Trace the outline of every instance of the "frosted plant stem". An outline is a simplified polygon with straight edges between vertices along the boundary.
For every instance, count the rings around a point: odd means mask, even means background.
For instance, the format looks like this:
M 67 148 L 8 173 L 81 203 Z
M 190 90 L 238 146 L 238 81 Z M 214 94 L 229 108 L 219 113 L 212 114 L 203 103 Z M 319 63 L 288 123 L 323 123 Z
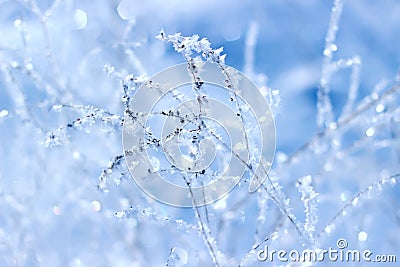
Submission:
M 1 69 L 5 77 L 5 81 L 9 86 L 6 87 L 14 103 L 16 112 L 24 123 L 32 123 L 32 125 L 43 132 L 47 131 L 39 122 L 36 118 L 32 112 L 27 100 L 26 95 L 22 88 L 20 84 L 12 73 L 11 69 L 8 67 L 3 67 L 3 65 Z
M 86 112 L 86 115 L 76 119 L 73 121 L 64 125 L 53 131 L 47 133 L 46 139 L 44 142 L 45 146 L 60 145 L 60 142 L 65 135 L 68 129 L 75 129 L 86 125 L 90 126 L 96 122 L 101 122 L 113 126 L 113 127 L 122 126 L 123 122 L 123 118 L 116 114 L 111 113 L 105 110 L 99 108 L 95 108 L 91 106 L 85 106 L 60 105 L 56 105 L 51 108 L 55 109 L 66 108 L 64 107 L 77 109 Z
M 351 113 L 354 107 L 354 104 L 358 94 L 359 85 L 360 77 L 361 63 L 361 59 L 357 56 L 354 57 L 350 59 L 349 59 L 347 63 L 351 66 L 350 85 L 348 95 L 348 97 L 345 105 L 339 118 L 339 120 Z
M 98 188 L 100 191 L 106 190 L 107 178 L 110 176 L 114 169 L 115 169 L 122 164 L 122 162 L 124 159 L 124 155 L 116 155 L 109 163 L 107 169 L 103 169 L 102 173 L 99 177 L 99 181 Z
M 176 229 L 181 230 L 185 232 L 192 232 L 200 235 L 200 229 L 195 225 L 188 223 L 183 220 L 177 220 L 160 214 L 150 208 L 145 208 L 145 209 L 137 207 L 132 207 L 132 206 L 128 209 L 116 212 L 115 212 L 114 216 L 119 219 L 125 219 L 131 217 L 135 217 L 139 221 L 143 219 L 147 219 L 150 221 L 154 221 L 161 224 L 168 223 L 176 226 Z
M 44 89 L 50 98 L 50 102 L 54 102 L 59 96 L 57 91 L 49 83 L 44 80 L 41 76 L 35 69 L 35 67 L 32 63 L 32 58 L 28 55 L 31 49 L 28 45 L 28 38 L 29 40 L 28 33 L 26 27 L 25 22 L 21 20 L 15 21 L 15 27 L 20 33 L 23 48 L 24 60 L 23 64 L 19 64 L 15 62 L 10 64 L 10 69 L 15 69 L 28 76 L 30 76 L 38 89 Z
M 259 233 L 261 229 L 262 225 L 265 221 L 265 217 L 267 213 L 267 203 L 268 199 L 266 197 L 265 191 L 263 190 L 259 190 L 257 195 L 257 199 L 258 213 L 256 229 L 254 235 L 254 243 L 256 244 L 258 241 L 259 237 Z
M 136 55 L 132 48 L 135 47 L 141 46 L 141 43 L 129 43 L 129 36 L 132 29 L 136 24 L 136 20 L 128 20 L 126 25 L 124 29 L 123 36 L 121 44 L 124 48 L 124 52 L 128 57 L 134 67 L 137 71 L 139 73 L 147 73 L 146 69 L 145 68 Z
M 133 50 L 126 45 L 126 43 L 124 43 L 124 51 L 125 53 L 128 57 L 130 61 L 135 68 L 138 72 L 139 73 L 147 73 L 144 67 L 141 63 L 139 59 L 136 55 Z
M 336 33 L 339 27 L 338 26 L 343 7 L 343 4 L 341 0 L 335 0 L 332 8 L 331 13 L 330 20 L 325 41 L 324 57 L 322 67 L 322 72 L 319 86 L 317 96 L 317 124 L 320 128 L 324 128 L 328 126 L 333 120 L 332 104 L 329 95 L 330 89 L 328 84 L 331 76 L 331 71 L 332 53 L 337 50 L 337 46 L 335 44 L 336 37 Z
M 205 212 L 206 220 L 207 224 L 210 225 L 209 217 L 209 213 L 208 210 L 207 205 L 204 205 L 203 207 Z M 201 182 L 201 186 L 203 195 L 203 199 L 206 199 L 205 191 L 204 186 L 204 184 L 202 180 Z M 196 174 L 196 179 L 197 177 L 197 172 Z
M 47 21 L 59 4 L 60 2 L 59 0 L 55 0 L 50 6 L 44 13 L 39 8 L 36 0 L 31 0 L 29 1 L 22 1 L 23 5 L 24 4 L 30 3 L 30 8 L 33 14 L 35 14 L 39 21 L 41 25 L 44 36 L 45 48 L 45 55 L 48 61 L 53 72 L 55 77 L 59 77 L 53 81 L 58 85 L 59 89 L 60 89 L 58 93 L 62 94 L 64 100 L 68 100 L 70 101 L 72 97 L 70 93 L 66 89 L 65 85 L 64 85 L 60 69 L 54 56 L 53 51 L 51 46 L 50 35 L 48 29 Z
M 299 234 L 302 234 L 298 226 L 295 222 L 295 218 L 287 209 L 284 204 L 285 200 L 281 199 L 282 195 L 282 191 L 278 193 L 277 189 L 268 176 L 267 177 L 268 181 L 269 179 L 271 191 L 269 189 L 265 188 L 272 198 L 276 203 L 284 215 L 285 214 L 287 216 L 291 223 L 293 223 L 295 227 Z M 233 78 L 231 76 L 224 65 L 220 61 L 219 57 L 215 56 L 215 54 L 212 49 L 211 52 L 208 52 L 207 57 L 212 59 L 219 67 L 226 78 L 227 86 L 228 88 L 233 89 L 232 91 L 234 95 L 242 124 L 244 124 L 244 120 L 242 115 L 242 111 L 238 101 L 238 96 L 235 90 Z M 197 81 L 201 81 L 200 77 L 193 71 L 193 64 L 192 60 L 187 53 L 181 53 L 188 64 L 188 69 L 190 74 L 191 74 L 195 84 Z M 255 175 L 257 175 L 246 161 L 246 160 L 241 158 L 238 154 L 233 151 L 233 154 Z M 209 133 L 215 138 L 222 143 L 225 148 L 229 149 L 230 148 L 211 131 Z M 249 148 L 247 131 L 245 133 L 246 146 L 248 152 Z M 182 47 L 182 45 L 176 41 L 171 41 L 168 39 L 166 40 L 173 43 L 178 47 Z M 199 100 L 199 109 L 201 113 L 201 103 Z M 263 168 L 265 175 L 267 175 L 267 171 Z M 160 38 L 165 38 L 163 34 Z M 144 125 L 140 126 L 145 129 Z M 201 87 L 200 83 L 197 87 Z M 205 127 L 206 131 L 209 128 Z M 166 153 L 165 149 L 162 150 Z M 261 177 L 257 177 L 258 180 Z
M 219 263 L 217 255 L 213 247 L 212 243 L 215 243 L 215 241 L 210 240 L 211 233 L 201 217 L 198 205 L 196 202 L 191 186 L 189 182 L 185 176 L 183 176 L 183 178 L 187 185 L 193 202 L 193 208 L 195 212 L 196 217 L 198 221 L 200 229 L 201 232 L 205 243 L 207 247 L 215 265 L 215 266 L 219 267 L 221 266 Z
M 61 1 L 62 0 L 54 0 L 47 10 L 44 12 L 44 16 L 46 17 L 50 17 L 53 13 L 55 10 L 59 5 Z
M 142 63 L 136 55 L 131 46 L 136 47 L 142 45 L 139 43 L 133 43 L 133 45 L 128 43 L 129 35 L 130 32 L 135 25 L 136 23 L 135 21 L 129 20 L 124 30 L 124 33 L 121 44 L 124 48 L 124 53 L 127 55 L 129 60 L 132 64 L 138 73 L 148 73 Z
M 169 267 L 170 265 L 171 258 L 173 253 L 173 248 L 171 248 L 168 256 L 167 259 L 165 266 L 165 267 Z
M 302 233 L 297 223 L 296 224 L 296 219 L 293 214 L 289 213 L 289 212 L 282 202 L 282 201 L 277 199 L 274 194 L 273 195 L 267 187 L 266 187 L 264 183 L 263 182 L 262 187 L 268 193 L 272 200 L 276 203 L 278 207 L 284 215 L 288 218 L 291 223 L 295 228 L 298 234 L 301 235 Z M 276 189 L 272 183 L 272 182 L 268 176 L 267 178 L 268 180 L 271 184 L 272 189 L 276 195 L 277 193 Z
M 300 236 L 301 232 L 296 221 L 296 219 L 293 214 L 290 214 L 287 208 L 284 204 L 286 198 L 281 191 L 279 193 L 277 188 L 272 181 L 265 169 L 264 168 L 264 173 L 267 177 L 266 181 L 268 181 L 270 189 L 265 184 L 265 182 L 261 185 L 262 187 L 276 204 L 277 206 L 281 211 L 289 220 L 295 227 Z M 253 179 L 260 179 L 260 178 L 257 173 L 255 173 L 252 167 L 241 157 L 234 151 L 232 149 L 232 154 L 240 161 L 246 166 L 246 168 L 256 177 Z M 212 132 L 209 133 L 217 140 L 226 148 L 228 148 L 227 144 L 221 140 Z
M 300 236 L 301 232 L 296 221 L 296 219 L 293 214 L 290 214 L 287 208 L 284 204 L 286 198 L 285 197 L 282 192 L 278 192 L 277 188 L 272 181 L 265 169 L 264 168 L 264 173 L 267 177 L 266 181 L 268 181 L 270 189 L 265 184 L 265 182 L 261 185 L 262 187 L 276 204 L 277 206 L 281 211 L 289 220 L 295 227 Z M 260 179 L 260 178 L 257 173 L 255 173 L 252 167 L 241 157 L 234 151 L 232 149 L 232 154 L 246 166 L 246 168 L 256 177 L 253 179 Z M 225 142 L 224 142 L 217 137 L 213 132 L 210 132 L 213 137 L 217 139 L 225 148 L 229 148 L 228 147 Z
M 188 64 L 194 59 L 191 56 L 192 52 L 191 49 L 195 50 L 198 52 L 202 52 L 202 57 L 206 60 L 216 63 L 224 75 L 227 88 L 228 88 L 232 91 L 240 119 L 242 124 L 245 125 L 241 107 L 240 107 L 234 81 L 224 64 L 225 55 L 221 56 L 220 53 L 222 50 L 222 48 L 214 50 L 210 48 L 210 43 L 205 39 L 198 41 L 197 45 L 202 45 L 201 48 L 194 46 L 195 42 L 192 42 L 190 38 L 186 37 L 183 37 L 179 35 L 166 35 L 162 29 L 159 36 L 157 36 L 158 39 L 172 43 L 176 51 L 182 55 Z M 244 131 L 246 146 L 247 150 L 249 150 L 248 136 L 247 131 Z M 194 38 L 198 39 L 197 35 L 190 37 Z M 191 45 L 193 48 L 189 49 Z M 188 70 L 192 71 L 191 69 Z
M 349 124 L 361 114 L 370 109 L 374 107 L 379 103 L 388 97 L 396 93 L 400 88 L 400 84 L 398 83 L 394 85 L 388 90 L 379 96 L 374 96 L 365 103 L 358 106 L 358 108 L 347 116 L 339 120 L 335 123 L 331 124 L 331 127 L 325 129 L 319 132 L 312 137 L 311 140 L 304 144 L 299 148 L 290 156 L 286 160 L 281 163 L 282 166 L 289 164 L 300 157 L 303 153 L 309 150 L 316 142 L 325 137 L 329 134 L 336 131 L 340 128 Z
M 320 231 L 316 238 L 316 239 L 320 239 L 323 235 L 328 233 L 329 234 L 334 228 L 338 220 L 344 216 L 347 212 L 350 209 L 358 205 L 363 198 L 374 190 L 379 189 L 384 185 L 388 183 L 390 183 L 394 184 L 400 180 L 400 173 L 391 176 L 380 179 L 374 183 L 371 184 L 365 188 L 355 195 L 341 208 L 331 220 L 323 229 L 324 230 Z
M 253 245 L 253 246 L 248 253 L 247 252 L 245 256 L 243 256 L 238 267 L 248 266 L 252 261 L 250 260 L 254 261 L 258 259 L 254 259 L 256 253 L 259 248 L 263 245 L 270 241 L 275 239 L 277 237 L 279 229 L 283 226 L 283 219 L 282 221 L 283 216 L 279 216 L 277 220 L 276 227 L 275 227 L 273 232 L 270 234 L 266 236 L 259 242 Z
M 245 42 L 245 46 L 244 59 L 245 63 L 244 70 L 245 73 L 250 76 L 254 74 L 255 49 L 259 31 L 259 27 L 257 23 L 254 21 L 250 23 L 247 34 Z
M 228 82 L 228 83 L 227 87 L 232 90 L 232 94 L 233 93 L 236 105 L 236 107 L 239 113 L 239 117 L 242 124 L 243 125 L 245 125 L 243 115 L 241 106 L 239 105 L 238 96 L 238 95 L 235 89 L 236 89 L 234 85 L 233 79 L 227 70 L 225 65 L 223 65 L 219 59 L 215 58 L 216 57 L 212 54 L 213 61 L 217 64 L 225 76 Z M 244 130 L 244 138 L 246 143 L 246 147 L 247 151 L 249 151 L 249 147 L 248 134 L 246 130 Z
M 336 128 L 343 126 L 348 124 L 356 118 L 361 114 L 366 111 L 373 107 L 374 107 L 383 100 L 395 93 L 400 89 L 400 83 L 396 83 L 396 84 L 392 86 L 389 90 L 385 91 L 381 96 L 375 96 L 373 95 L 371 100 L 366 103 L 362 105 L 353 112 L 347 116 L 337 122 Z
M 303 237 L 309 244 L 313 249 L 315 246 L 315 233 L 318 220 L 317 212 L 318 200 L 318 194 L 314 190 L 312 183 L 312 176 L 308 175 L 299 179 L 296 186 L 301 194 L 301 199 L 303 202 L 305 210 L 305 219 L 304 226 Z
M 336 158 L 345 158 L 345 156 L 359 149 L 365 148 L 368 142 L 374 141 L 374 146 L 378 148 L 380 147 L 389 146 L 392 142 L 394 146 L 397 139 L 392 137 L 385 139 L 379 140 L 374 140 L 369 136 L 363 135 L 361 138 L 353 142 L 349 145 L 343 149 L 337 151 L 336 155 L 335 153 Z M 376 123 L 372 126 L 376 130 L 388 126 L 391 122 L 391 116 L 395 116 L 395 114 L 400 114 L 400 107 L 392 111 L 388 111 L 376 118 Z

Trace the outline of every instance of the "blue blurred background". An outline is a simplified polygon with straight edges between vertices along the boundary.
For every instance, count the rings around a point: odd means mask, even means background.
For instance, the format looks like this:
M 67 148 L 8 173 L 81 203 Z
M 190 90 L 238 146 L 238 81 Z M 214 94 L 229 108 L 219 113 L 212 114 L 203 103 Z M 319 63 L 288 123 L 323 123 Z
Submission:
M 118 180 L 119 174 L 109 176 L 106 193 L 97 190 L 101 173 L 113 157 L 122 153 L 121 128 L 96 123 L 66 132 L 60 146 L 45 148 L 43 144 L 47 134 L 86 114 L 86 110 L 66 107 L 57 113 L 52 108 L 55 104 L 90 105 L 123 116 L 121 79 L 128 74 L 151 76 L 164 68 L 185 61 L 171 46 L 154 38 L 162 28 L 169 34 L 180 32 L 186 37 L 195 34 L 208 38 L 214 48 L 224 47 L 227 64 L 246 73 L 259 84 L 279 91 L 280 105 L 273 108 L 277 134 L 277 159 L 283 161 L 316 134 L 317 94 L 321 76 L 325 40 L 333 1 L 258 0 L 254 1 L 165 1 L 161 0 L 147 1 L 129 0 L 113 1 L 24 1 L 0 0 L 0 266 L 165 266 L 172 247 L 176 247 L 181 259 L 175 262 L 175 266 L 211 266 L 211 259 L 202 240 L 195 231 L 181 231 L 179 223 L 162 223 L 164 216 L 197 226 L 192 210 L 178 210 L 163 205 L 144 196 L 131 179 Z M 303 207 L 294 184 L 303 175 L 312 175 L 316 192 L 320 192 L 320 203 L 318 231 L 358 192 L 376 180 L 399 172 L 399 103 L 398 93 L 382 103 L 384 112 L 389 111 L 382 127 L 376 127 L 378 107 L 367 113 L 343 133 L 321 140 L 331 147 L 334 139 L 350 145 L 372 127 L 377 134 L 354 151 L 344 153 L 344 158 L 336 158 L 332 148 L 319 153 L 315 150 L 302 154 L 297 162 L 282 166 L 276 163 L 276 173 L 299 219 L 304 219 Z M 361 61 L 357 104 L 374 91 L 379 94 L 395 83 L 400 64 L 400 6 L 399 1 L 345 0 L 336 40 L 337 51 L 333 55 L 333 61 L 358 56 Z M 374 191 L 365 201 L 364 212 L 357 209 L 351 217 L 340 224 L 340 231 L 328 238 L 320 240 L 322 246 L 334 245 L 336 238 L 344 235 L 354 247 L 376 249 L 383 253 L 398 253 L 400 230 L 399 185 L 381 195 Z M 210 208 L 213 220 L 229 225 L 221 231 L 209 224 L 227 259 L 226 266 L 237 266 L 242 258 L 251 248 L 258 216 L 257 197 L 253 196 L 242 205 L 235 206 L 243 194 L 236 192 L 228 202 L 228 209 Z M 350 67 L 332 74 L 330 85 L 330 94 L 336 120 L 346 102 L 351 79 Z M 301 243 L 286 236 L 294 231 L 286 221 L 279 229 L 278 246 L 293 248 Z M 280 223 L 272 223 L 280 214 L 272 202 L 267 207 L 266 223 L 261 228 L 267 233 Z M 138 209 L 138 213 L 120 220 L 114 213 L 132 207 Z M 360 242 L 359 231 L 368 232 L 368 242 Z M 235 237 L 241 231 L 244 235 Z

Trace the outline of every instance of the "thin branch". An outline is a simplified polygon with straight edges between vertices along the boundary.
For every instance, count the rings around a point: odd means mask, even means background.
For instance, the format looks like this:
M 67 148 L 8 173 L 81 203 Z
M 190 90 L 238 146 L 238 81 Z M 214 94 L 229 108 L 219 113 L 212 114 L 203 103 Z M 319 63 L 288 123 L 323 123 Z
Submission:
M 390 183 L 394 184 L 400 181 L 400 173 L 391 176 L 380 179 L 366 187 L 362 190 L 353 196 L 336 214 L 324 228 L 320 231 L 316 237 L 316 239 L 320 239 L 323 235 L 331 233 L 335 226 L 338 220 L 346 214 L 348 210 L 360 204 L 360 199 L 361 199 L 373 191 L 380 188 L 384 185 Z

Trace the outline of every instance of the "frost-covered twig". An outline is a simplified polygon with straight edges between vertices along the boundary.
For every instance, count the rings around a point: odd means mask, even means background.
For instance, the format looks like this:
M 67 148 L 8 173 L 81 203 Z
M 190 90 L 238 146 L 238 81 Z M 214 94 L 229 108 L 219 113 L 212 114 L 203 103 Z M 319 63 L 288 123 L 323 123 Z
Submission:
M 32 112 L 30 105 L 28 103 L 26 95 L 21 85 L 13 74 L 9 66 L 1 66 L 1 69 L 4 75 L 6 84 L 7 84 L 6 89 L 7 89 L 15 107 L 15 112 L 20 116 L 22 123 L 30 123 L 42 131 L 46 130 L 39 122 L 36 118 Z
M 336 33 L 338 29 L 338 25 L 343 7 L 342 0 L 335 0 L 331 12 L 330 20 L 325 40 L 324 59 L 322 67 L 322 72 L 317 97 L 318 97 L 317 108 L 317 125 L 320 127 L 326 127 L 333 121 L 333 117 L 332 104 L 330 100 L 329 93 L 330 92 L 329 85 L 329 79 L 331 70 L 332 53 L 337 50 L 337 46 L 335 43 L 336 37 Z
M 350 80 L 350 84 L 348 92 L 348 95 L 345 106 L 344 106 L 340 116 L 339 115 L 339 120 L 344 117 L 351 113 L 351 112 L 354 108 L 354 106 L 358 93 L 360 79 L 361 65 L 361 58 L 357 56 L 355 56 L 352 58 L 344 61 L 344 67 L 350 67 L 351 69 Z M 338 65 L 343 60 L 338 60 L 337 63 Z
M 165 216 L 161 215 L 150 207 L 144 208 L 139 207 L 141 206 L 131 206 L 130 208 L 116 212 L 114 215 L 117 218 L 122 220 L 124 219 L 133 218 L 139 222 L 146 221 L 163 225 L 167 223 L 175 225 L 177 229 L 186 232 L 193 232 L 199 234 L 200 230 L 198 227 L 180 219 L 175 219 Z
M 373 94 L 364 98 L 364 101 L 361 102 L 353 112 L 337 121 L 338 122 L 333 123 L 328 127 L 314 135 L 311 139 L 299 148 L 289 157 L 280 163 L 283 165 L 289 164 L 300 157 L 302 154 L 310 149 L 319 141 L 324 138 L 328 136 L 332 133 L 337 131 L 341 128 L 349 124 L 359 117 L 363 113 L 375 107 L 384 100 L 400 91 L 400 84 L 397 83 L 389 89 L 380 95 Z
M 251 266 L 253 266 L 251 264 L 258 260 L 256 254 L 258 249 L 264 245 L 269 241 L 277 239 L 278 235 L 278 233 L 279 232 L 275 231 L 273 233 L 267 236 L 260 242 L 254 245 L 247 254 L 243 257 L 242 258 L 238 266 L 238 267 Z M 282 224 L 281 224 L 276 225 L 281 228 Z
M 172 249 L 171 247 L 170 253 L 169 253 L 165 267 L 178 267 L 186 265 L 188 258 L 187 252 L 183 249 L 177 247 L 173 247 Z
M 246 36 L 245 45 L 244 59 L 245 61 L 244 72 L 248 75 L 253 75 L 254 73 L 255 48 L 258 35 L 259 31 L 259 26 L 255 21 L 251 22 Z
M 371 197 L 370 194 L 372 193 L 381 191 L 383 186 L 389 184 L 394 185 L 399 182 L 400 178 L 400 173 L 387 177 L 385 177 L 371 184 L 353 196 L 336 214 L 317 236 L 316 239 L 320 239 L 324 234 L 330 234 L 334 229 L 337 223 L 341 218 L 347 214 L 350 209 L 356 207 L 361 204 L 362 201 Z
M 238 267 L 249 266 L 253 263 L 258 260 L 256 256 L 257 250 L 271 241 L 277 240 L 279 236 L 279 232 L 282 227 L 283 227 L 285 221 L 285 217 L 282 213 L 281 215 L 275 218 L 275 223 L 273 224 L 274 226 L 271 232 L 258 242 L 256 242 L 248 252 L 243 256 Z M 260 189 L 259 191 L 260 191 L 264 191 Z M 262 194 L 261 192 L 259 193 Z
M 281 186 L 278 185 L 277 182 L 272 181 L 268 175 L 267 179 L 268 183 L 264 183 L 262 184 L 262 188 L 268 193 L 271 198 L 277 205 L 280 210 L 295 228 L 298 234 L 301 235 L 301 231 L 298 224 L 297 219 L 293 213 L 291 208 L 289 204 L 290 204 L 290 200 L 286 197 L 284 193 L 281 189 Z
M 114 114 L 100 108 L 96 108 L 92 106 L 85 106 L 63 105 L 56 105 L 52 107 L 52 110 L 59 111 L 63 108 L 71 108 L 77 110 L 86 115 L 82 116 L 67 124 L 55 130 L 48 133 L 43 143 L 45 147 L 50 147 L 60 145 L 63 140 L 66 136 L 68 129 L 78 129 L 85 126 L 89 128 L 85 128 L 88 130 L 93 124 L 100 122 L 115 129 L 122 126 L 123 120 L 120 115 Z
M 125 106 L 125 107 L 128 111 L 129 107 L 130 101 L 132 97 L 135 92 L 147 79 L 146 75 L 144 75 L 136 76 L 132 74 L 128 74 L 123 80 L 121 80 L 123 90 L 123 94 L 121 100 Z M 110 72 L 110 67 L 113 73 L 114 69 L 114 68 L 110 66 L 105 66 L 108 70 L 108 72 Z
M 299 179 L 296 185 L 298 189 L 301 194 L 301 200 L 303 201 L 305 209 L 305 222 L 303 227 L 304 231 L 303 235 L 309 243 L 313 246 L 315 245 L 315 236 L 316 226 L 318 221 L 317 210 L 318 201 L 317 194 L 314 190 L 311 184 L 312 180 L 311 176 L 309 175 Z
M 124 161 L 124 155 L 116 155 L 108 164 L 108 165 L 107 169 L 104 169 L 99 177 L 98 189 L 103 192 L 107 192 L 107 183 L 108 179 L 113 173 L 117 168 L 121 166 L 123 161 Z M 121 172 L 117 184 L 121 183 L 120 182 L 125 176 L 127 172 Z
M 189 190 L 193 203 L 193 207 L 199 226 L 200 231 L 211 256 L 215 265 L 215 266 L 219 267 L 221 266 L 220 261 L 222 254 L 217 247 L 216 241 L 212 236 L 211 232 L 207 224 L 204 223 L 200 213 L 199 206 L 198 202 L 197 204 L 193 193 L 191 185 L 188 179 L 184 176 L 183 177 L 183 178 Z
M 29 0 L 27 1 L 21 1 L 23 5 L 25 5 L 37 18 L 40 22 L 44 37 L 45 45 L 45 53 L 44 53 L 54 75 L 54 77 L 58 77 L 53 82 L 58 85 L 59 93 L 65 94 L 63 95 L 68 97 L 68 93 L 66 89 L 65 82 L 62 75 L 61 76 L 61 71 L 58 63 L 54 55 L 52 46 L 51 45 L 51 38 L 49 33 L 48 24 L 48 18 L 52 15 L 54 11 L 61 2 L 60 0 L 54 0 L 45 12 L 40 9 L 36 0 Z
M 206 60 L 216 63 L 225 77 L 225 83 L 227 88 L 231 89 L 233 95 L 232 96 L 231 100 L 235 101 L 238 115 L 243 125 L 245 125 L 242 108 L 239 103 L 238 86 L 237 82 L 235 78 L 235 73 L 228 67 L 224 65 L 225 54 L 221 56 L 222 48 L 217 49 L 215 50 L 211 49 L 210 44 L 206 38 L 199 40 L 199 35 L 194 35 L 190 37 L 184 37 L 179 33 L 172 35 L 167 35 L 162 30 L 157 38 L 172 43 L 176 51 L 182 54 L 188 64 L 188 70 L 192 75 L 195 83 L 199 80 L 197 73 L 193 71 L 192 63 L 194 59 L 200 60 L 197 58 L 193 58 L 194 53 L 200 54 Z M 267 177 L 268 185 L 263 187 L 271 197 L 271 198 L 277 205 L 282 212 L 295 227 L 298 232 L 300 233 L 295 216 L 290 211 L 289 202 L 280 188 L 276 181 L 272 181 L 268 175 L 267 170 L 262 167 L 263 172 L 262 175 Z M 247 162 L 246 159 L 241 158 L 236 152 L 232 150 L 232 154 L 239 159 L 254 176 L 257 176 L 253 179 L 265 180 L 258 176 L 261 175 L 253 171 L 252 164 Z M 212 131 L 208 131 L 212 136 L 228 150 L 230 148 Z M 247 130 L 244 131 L 247 152 L 249 152 L 249 139 Z

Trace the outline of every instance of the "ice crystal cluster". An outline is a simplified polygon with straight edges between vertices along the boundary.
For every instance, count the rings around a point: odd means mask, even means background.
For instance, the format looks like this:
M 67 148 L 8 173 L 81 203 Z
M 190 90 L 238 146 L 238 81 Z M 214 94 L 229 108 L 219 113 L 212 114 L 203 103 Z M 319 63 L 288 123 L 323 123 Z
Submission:
M 337 248 L 337 240 L 345 239 L 350 249 L 369 249 L 375 254 L 399 255 L 400 247 L 400 114 L 399 35 L 399 4 L 395 0 L 381 2 L 355 0 L 311 1 L 160 1 L 117 0 L 93 2 L 85 1 L 0 0 L 0 221 L 0 266 L 287 266 L 330 266 L 334 262 L 262 262 L 256 257 L 261 248 L 293 250 Z M 240 70 L 253 80 L 270 107 L 276 123 L 276 153 L 270 172 L 256 192 L 249 193 L 249 182 L 245 176 L 227 196 L 210 205 L 179 208 L 163 204 L 144 194 L 132 179 L 125 160 L 130 151 L 124 151 L 121 139 L 126 114 L 130 114 L 132 98 L 149 77 L 169 66 L 183 62 L 190 68 L 198 61 L 217 63 L 226 78 L 225 87 L 235 87 L 234 73 L 229 71 L 228 65 Z M 249 107 L 232 97 L 233 106 L 246 129 L 254 123 L 244 115 Z M 159 159 L 154 153 L 150 172 L 164 172 Z M 255 132 L 245 131 L 250 143 L 249 153 L 257 149 Z M 194 138 L 192 132 L 177 133 L 191 145 Z M 217 175 L 210 168 L 198 172 L 211 180 Z M 186 152 L 195 159 L 202 153 L 196 147 Z M 179 114 L 162 110 L 162 116 L 179 118 Z M 198 94 L 199 101 L 207 102 L 207 94 Z M 174 99 L 185 99 L 185 95 L 171 93 Z M 157 146 L 157 139 L 146 140 L 153 146 Z M 149 129 L 160 127 L 155 119 Z M 363 263 L 349 263 L 361 267 Z

